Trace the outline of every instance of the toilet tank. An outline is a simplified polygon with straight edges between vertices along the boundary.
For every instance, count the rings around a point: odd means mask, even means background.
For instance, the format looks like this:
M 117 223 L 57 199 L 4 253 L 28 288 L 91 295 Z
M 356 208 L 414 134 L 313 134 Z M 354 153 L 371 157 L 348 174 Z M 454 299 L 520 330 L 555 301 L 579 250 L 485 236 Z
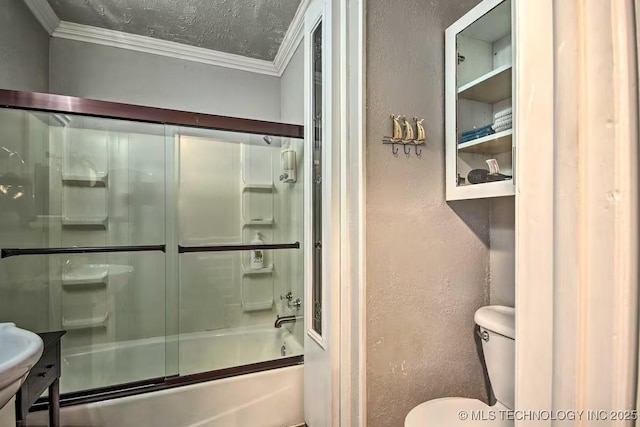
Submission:
M 499 306 L 485 306 L 476 311 L 474 318 L 475 322 L 480 328 L 484 357 L 493 391 L 498 402 L 510 409 L 514 409 L 515 363 L 515 311 L 513 307 Z

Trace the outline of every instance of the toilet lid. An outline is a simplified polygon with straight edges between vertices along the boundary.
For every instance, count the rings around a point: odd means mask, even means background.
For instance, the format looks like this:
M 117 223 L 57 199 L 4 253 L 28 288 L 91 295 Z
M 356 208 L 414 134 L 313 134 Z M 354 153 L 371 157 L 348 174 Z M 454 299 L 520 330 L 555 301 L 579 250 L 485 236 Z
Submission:
M 505 414 L 500 412 L 505 407 L 491 407 L 476 399 L 459 398 L 455 397 L 453 398 L 445 398 L 432 400 L 421 404 L 412 409 L 405 419 L 405 427 L 513 427 L 513 421 L 503 420 Z

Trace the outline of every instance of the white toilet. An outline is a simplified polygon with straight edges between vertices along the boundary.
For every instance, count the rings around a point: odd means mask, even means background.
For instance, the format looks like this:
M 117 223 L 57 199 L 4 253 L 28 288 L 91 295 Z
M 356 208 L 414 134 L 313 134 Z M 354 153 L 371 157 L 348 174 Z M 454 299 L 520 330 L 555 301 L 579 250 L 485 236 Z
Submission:
M 490 381 L 497 401 L 495 405 L 489 406 L 477 399 L 462 398 L 456 397 L 436 399 L 423 403 L 412 409 L 405 419 L 405 427 L 444 427 L 455 426 L 502 427 L 513 426 L 514 422 L 509 420 L 508 411 L 514 408 L 515 358 L 515 312 L 514 308 L 502 306 L 485 306 L 476 311 L 474 318 L 475 322 L 480 328 L 484 356 Z

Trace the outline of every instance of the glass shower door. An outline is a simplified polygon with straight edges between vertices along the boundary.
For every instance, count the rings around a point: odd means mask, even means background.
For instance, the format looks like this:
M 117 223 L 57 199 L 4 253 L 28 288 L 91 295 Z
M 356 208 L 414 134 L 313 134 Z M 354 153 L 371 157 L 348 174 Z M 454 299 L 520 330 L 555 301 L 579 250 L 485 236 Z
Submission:
M 165 355 L 167 304 L 164 266 L 165 262 L 165 146 L 164 126 L 70 115 L 29 112 L 25 110 L 0 109 L 0 271 L 0 322 L 9 321 L 35 332 L 67 330 L 62 342 L 64 359 L 61 386 L 63 394 L 163 377 L 167 375 Z
M 178 161 L 178 229 L 180 250 L 179 275 L 179 322 L 180 328 L 179 373 L 185 375 L 265 362 L 302 354 L 302 317 L 303 279 L 302 236 L 303 176 L 302 171 L 303 147 L 302 140 L 297 139 L 216 131 L 182 128 L 174 130 Z M 279 316 L 288 316 L 287 323 L 275 325 Z
M 62 342 L 62 394 L 72 398 L 123 389 L 190 381 L 178 377 L 231 368 L 241 374 L 249 364 L 256 370 L 301 363 L 303 350 L 303 251 L 304 145 L 302 139 L 209 130 L 67 114 L 0 108 L 0 322 L 11 322 L 35 332 L 67 330 Z

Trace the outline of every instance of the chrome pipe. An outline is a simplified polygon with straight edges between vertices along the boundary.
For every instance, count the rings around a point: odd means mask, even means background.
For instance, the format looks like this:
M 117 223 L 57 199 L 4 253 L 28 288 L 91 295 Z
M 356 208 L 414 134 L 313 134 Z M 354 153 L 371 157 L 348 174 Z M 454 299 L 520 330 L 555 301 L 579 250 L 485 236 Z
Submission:
M 281 328 L 283 324 L 288 323 L 294 323 L 298 320 L 302 320 L 303 316 L 292 315 L 288 316 L 280 316 L 278 314 L 274 325 L 275 328 Z

